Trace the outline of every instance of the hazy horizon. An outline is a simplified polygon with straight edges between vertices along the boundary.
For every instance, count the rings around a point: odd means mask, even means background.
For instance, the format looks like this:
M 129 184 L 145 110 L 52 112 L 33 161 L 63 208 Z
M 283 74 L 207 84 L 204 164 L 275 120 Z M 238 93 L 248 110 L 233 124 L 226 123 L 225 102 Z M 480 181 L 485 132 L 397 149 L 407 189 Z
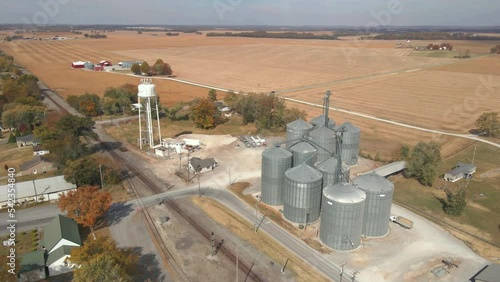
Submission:
M 89 25 L 93 24 L 126 25 L 182 25 L 261 26 L 363 26 L 367 27 L 388 26 L 439 26 L 482 27 L 500 26 L 500 1 L 490 0 L 479 0 L 474 2 L 462 0 L 335 0 L 330 1 L 320 0 L 301 1 L 297 0 L 255 0 L 251 1 L 235 0 L 215 0 L 211 1 L 197 0 L 174 0 L 166 1 L 154 0 L 132 1 L 128 0 L 118 1 L 92 0 L 83 1 L 71 0 L 0 0 L 0 24 L 28 23 L 37 25 L 60 24 Z

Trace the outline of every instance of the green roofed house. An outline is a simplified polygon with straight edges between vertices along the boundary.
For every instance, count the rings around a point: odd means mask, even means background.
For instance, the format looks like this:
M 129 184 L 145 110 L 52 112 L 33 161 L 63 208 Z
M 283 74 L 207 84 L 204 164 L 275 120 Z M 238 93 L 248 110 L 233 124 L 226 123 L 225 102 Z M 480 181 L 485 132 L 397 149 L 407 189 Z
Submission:
M 21 259 L 20 270 L 18 274 L 18 281 L 25 281 L 29 282 L 34 281 L 38 281 L 46 278 L 45 263 L 45 256 L 44 251 L 40 250 L 23 255 Z
M 46 265 L 48 266 L 49 274 L 52 276 L 72 271 L 71 266 L 67 263 L 66 259 L 70 254 L 71 248 L 78 247 L 82 245 L 81 239 L 77 223 L 72 219 L 58 214 L 48 225 L 44 227 L 44 246 L 48 256 Z

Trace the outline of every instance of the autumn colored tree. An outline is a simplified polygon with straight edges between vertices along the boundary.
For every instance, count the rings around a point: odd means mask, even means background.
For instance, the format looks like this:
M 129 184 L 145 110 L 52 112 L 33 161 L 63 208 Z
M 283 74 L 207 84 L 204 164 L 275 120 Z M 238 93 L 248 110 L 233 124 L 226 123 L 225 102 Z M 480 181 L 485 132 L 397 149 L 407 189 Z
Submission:
M 101 112 L 100 97 L 95 94 L 91 94 L 87 93 L 85 94 L 80 96 L 78 100 L 79 100 L 78 108 L 81 113 L 87 116 L 96 116 L 100 114 Z
M 137 253 L 131 248 L 118 248 L 115 242 L 108 237 L 104 237 L 97 240 L 87 240 L 83 246 L 79 248 L 74 248 L 71 252 L 71 256 L 69 260 L 76 265 L 84 265 L 103 254 L 107 254 L 116 264 L 121 266 L 122 270 L 120 272 L 124 272 L 132 276 L 136 270 L 137 267 L 138 257 Z
M 144 74 L 149 75 L 151 71 L 151 67 L 149 65 L 145 60 L 141 65 L 140 68 L 142 74 Z
M 109 209 L 112 201 L 111 194 L 107 192 L 101 192 L 97 186 L 84 186 L 79 188 L 75 191 L 70 191 L 60 197 L 58 206 L 62 212 L 67 211 L 69 217 L 73 219 L 78 223 L 86 227 L 89 227 L 93 234 L 93 229 L 96 224 L 98 219 Z
M 202 99 L 196 100 L 193 104 L 191 108 L 191 118 L 195 124 L 195 126 L 204 129 L 208 129 L 212 128 L 216 126 L 220 120 L 220 114 L 215 104 L 210 99 L 206 98 L 207 99 Z
M 124 267 L 116 263 L 111 254 L 106 253 L 100 255 L 93 259 L 81 265 L 82 266 L 74 271 L 74 276 L 72 281 L 77 282 L 85 282 L 104 281 L 127 282 L 132 281 L 131 277 L 124 272 Z
M 136 75 L 140 75 L 141 73 L 141 65 L 137 63 L 133 63 L 135 64 L 132 64 L 131 69 L 132 73 L 134 73 Z

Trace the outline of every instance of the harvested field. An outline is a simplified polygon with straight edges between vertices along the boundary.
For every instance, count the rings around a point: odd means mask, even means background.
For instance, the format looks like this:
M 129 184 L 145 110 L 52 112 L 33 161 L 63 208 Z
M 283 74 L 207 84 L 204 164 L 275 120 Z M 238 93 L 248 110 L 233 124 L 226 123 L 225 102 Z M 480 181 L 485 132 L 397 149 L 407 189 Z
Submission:
M 497 94 L 500 88 L 500 76 L 490 76 L 481 74 L 433 70 L 435 69 L 401 73 L 392 75 L 369 78 L 318 88 L 284 94 L 284 96 L 318 104 L 322 104 L 322 99 L 326 90 L 333 89 L 332 103 L 335 107 L 421 127 L 465 133 L 474 128 L 475 121 L 483 112 L 499 110 L 500 106 L 500 98 Z M 453 69 L 457 65 L 457 69 L 464 69 L 458 63 L 442 67 Z M 463 63 L 476 64 L 475 59 Z M 486 60 L 489 58 L 480 58 L 479 60 Z

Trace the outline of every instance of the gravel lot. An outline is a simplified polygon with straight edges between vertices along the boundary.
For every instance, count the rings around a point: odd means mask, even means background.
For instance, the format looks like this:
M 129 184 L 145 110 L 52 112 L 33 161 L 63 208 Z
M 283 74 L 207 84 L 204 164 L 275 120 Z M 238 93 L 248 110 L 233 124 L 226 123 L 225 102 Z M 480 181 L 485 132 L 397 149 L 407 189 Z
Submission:
M 394 204 L 391 213 L 404 216 L 414 221 L 414 227 L 410 230 L 406 230 L 390 222 L 390 234 L 382 238 L 372 238 L 364 240 L 361 248 L 351 252 L 334 252 L 324 255 L 336 263 L 346 262 L 345 268 L 346 272 L 360 271 L 357 277 L 362 281 L 467 281 L 486 264 L 486 260 L 477 255 L 461 241 L 457 239 L 440 227 Z M 230 181 L 247 181 L 253 184 L 249 189 L 253 192 L 258 192 L 260 188 L 261 160 L 261 154 L 264 148 L 246 148 L 236 137 L 224 136 L 190 135 L 183 138 L 192 138 L 201 140 L 204 145 L 191 155 L 202 158 L 213 156 L 220 165 L 215 170 L 202 174 L 200 178 L 201 185 L 215 188 L 224 189 Z M 164 160 L 154 159 L 150 161 L 150 167 L 156 175 L 180 187 L 188 185 L 177 179 L 173 179 L 170 173 L 166 174 L 165 171 L 171 172 L 178 168 L 179 162 L 175 155 L 172 160 Z M 450 270 L 448 274 L 438 278 L 431 273 L 432 270 L 443 265 L 442 259 L 450 259 L 459 266 Z M 172 243 L 182 246 L 190 242 L 180 234 L 175 236 Z M 364 162 L 356 168 L 356 174 L 362 172 L 362 167 L 368 167 Z M 207 252 L 203 247 L 199 247 L 200 251 Z M 191 184 L 198 182 L 196 177 Z M 170 239 L 173 233 L 167 233 Z M 230 275 L 229 271 L 222 275 Z M 202 245 L 207 243 L 198 243 Z

